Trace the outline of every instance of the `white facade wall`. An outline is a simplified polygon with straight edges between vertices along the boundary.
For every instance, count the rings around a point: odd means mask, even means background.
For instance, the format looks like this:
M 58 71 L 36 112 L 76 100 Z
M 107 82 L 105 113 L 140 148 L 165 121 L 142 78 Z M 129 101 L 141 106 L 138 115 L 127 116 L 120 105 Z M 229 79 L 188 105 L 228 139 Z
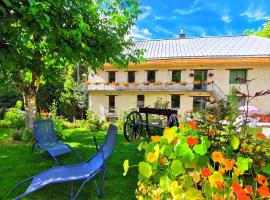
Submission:
M 189 75 L 194 72 L 194 69 L 206 69 L 210 72 L 214 73 L 213 77 L 209 77 L 206 79 L 213 81 L 227 94 L 229 94 L 231 83 L 229 85 L 230 69 L 247 69 L 247 79 L 256 79 L 250 83 L 250 91 L 252 95 L 259 91 L 269 89 L 270 87 L 270 62 L 240 62 L 242 61 L 235 62 L 231 61 L 229 62 L 225 62 L 201 64 L 185 64 L 181 63 L 173 65 L 169 63 L 152 65 L 143 64 L 131 66 L 127 69 L 120 70 L 110 67 L 105 67 L 104 71 L 98 71 L 96 76 L 89 76 L 90 83 L 99 82 L 104 83 L 108 81 L 108 71 L 116 71 L 116 82 L 127 83 L 127 71 L 135 71 L 135 81 L 139 83 L 147 82 L 147 70 L 156 70 L 156 82 L 171 82 L 171 69 L 181 70 L 181 80 L 190 83 L 193 81 L 194 77 Z M 210 92 L 187 92 L 179 91 L 169 92 L 163 91 L 159 92 L 147 91 L 89 91 L 89 108 L 93 110 L 96 114 L 105 119 L 105 112 L 109 105 L 108 99 L 108 95 L 116 95 L 115 100 L 116 112 L 119 114 L 137 106 L 137 95 L 145 95 L 145 106 L 151 107 L 158 98 L 163 98 L 170 102 L 172 93 L 181 95 L 180 100 L 180 106 L 179 113 L 182 114 L 193 109 L 193 96 L 210 96 Z M 252 101 L 251 105 L 260 108 L 262 113 L 270 113 L 270 95 L 257 98 Z M 241 92 L 246 92 L 245 88 L 241 87 Z

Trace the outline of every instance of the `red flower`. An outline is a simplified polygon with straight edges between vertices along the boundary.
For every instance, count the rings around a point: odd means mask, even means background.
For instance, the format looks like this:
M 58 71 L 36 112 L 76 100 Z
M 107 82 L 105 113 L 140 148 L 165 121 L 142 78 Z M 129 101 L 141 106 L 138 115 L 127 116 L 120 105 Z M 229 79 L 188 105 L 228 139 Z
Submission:
M 264 167 L 265 165 L 265 163 L 264 162 L 260 162 L 259 165 L 260 167 Z
M 240 148 L 240 152 L 248 152 L 248 148 Z
M 260 175 L 259 173 L 258 177 L 255 178 L 255 179 L 259 184 L 263 185 L 265 180 L 267 179 L 264 175 Z
M 254 195 L 253 192 L 252 187 L 248 185 L 247 185 L 245 189 L 245 192 L 248 194 L 253 196 Z
M 243 188 L 238 184 L 239 183 L 234 182 L 232 184 L 233 193 L 234 192 L 238 200 L 250 200 L 250 197 L 248 196 L 247 195 Z
M 197 128 L 197 123 L 194 121 L 190 121 L 186 124 L 190 127 L 191 127 L 196 130 Z
M 187 140 L 188 145 L 193 146 L 199 143 L 199 141 L 195 138 L 189 136 L 188 135 Z
M 216 184 L 218 189 L 222 190 L 223 189 L 225 184 L 223 184 L 225 183 L 221 181 L 217 181 Z
M 173 140 L 174 144 L 176 144 L 179 138 L 177 137 L 176 136 Z
M 203 177 L 208 178 L 211 174 L 211 172 L 209 168 L 202 168 L 201 172 Z
M 261 133 L 257 133 L 259 134 L 256 134 L 256 137 L 262 140 L 263 140 L 267 139 L 265 135 Z
M 265 185 L 261 185 L 263 186 L 260 186 L 257 190 L 260 196 L 263 197 L 270 197 L 270 193 L 269 188 Z

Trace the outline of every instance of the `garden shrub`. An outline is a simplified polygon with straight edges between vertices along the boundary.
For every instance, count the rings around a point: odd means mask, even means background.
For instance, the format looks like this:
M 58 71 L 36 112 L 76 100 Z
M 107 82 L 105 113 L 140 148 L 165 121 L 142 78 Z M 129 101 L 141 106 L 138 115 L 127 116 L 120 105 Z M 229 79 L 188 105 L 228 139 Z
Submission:
M 34 139 L 34 134 L 32 129 L 23 129 L 22 136 L 22 141 L 25 142 L 32 142 L 36 139 Z
M 11 139 L 14 141 L 32 142 L 34 141 L 34 134 L 32 129 L 26 129 L 23 128 L 19 129 L 12 129 L 10 135 Z
M 99 119 L 99 117 L 95 115 L 95 113 L 91 110 L 87 110 L 86 113 L 86 117 L 87 125 L 90 130 L 101 130 L 101 129 L 103 122 L 103 121 Z
M 0 120 L 0 127 L 5 128 L 9 128 L 11 126 L 11 122 L 6 120 Z
M 4 119 L 8 125 L 9 124 L 10 124 L 10 128 L 12 128 L 19 129 L 24 127 L 25 125 L 25 117 L 23 113 L 20 109 L 16 108 L 10 108 L 5 114 Z
M 187 199 L 191 200 L 210 199 L 223 200 L 228 199 L 249 200 L 257 198 L 270 198 L 270 193 L 269 189 L 270 165 L 268 158 L 269 156 L 269 140 L 262 134 L 258 134 L 254 135 L 245 133 L 235 134 L 235 132 L 228 133 L 228 131 L 215 129 L 211 126 L 207 126 L 202 122 L 190 121 L 186 123 L 181 123 L 179 127 L 165 128 L 164 132 L 162 136 L 151 136 L 150 142 L 142 142 L 138 148 L 144 152 L 144 160 L 138 163 L 139 174 L 138 177 L 138 186 L 136 190 L 136 195 L 137 199 Z M 124 162 L 125 175 L 129 167 L 128 161 Z M 240 136 L 245 134 L 245 137 Z
M 12 129 L 10 135 L 11 139 L 14 141 L 22 141 L 23 134 L 23 130 L 21 129 Z

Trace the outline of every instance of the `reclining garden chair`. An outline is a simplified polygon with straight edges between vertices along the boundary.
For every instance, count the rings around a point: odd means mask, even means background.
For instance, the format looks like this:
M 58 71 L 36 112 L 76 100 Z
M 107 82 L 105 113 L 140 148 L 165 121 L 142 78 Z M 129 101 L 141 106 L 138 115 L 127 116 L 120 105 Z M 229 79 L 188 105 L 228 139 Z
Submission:
M 13 190 L 10 193 L 18 187 L 27 181 L 32 180 L 31 184 L 29 185 L 24 194 L 21 195 L 15 198 L 15 200 L 21 199 L 23 197 L 35 191 L 40 189 L 49 184 L 55 183 L 68 182 L 72 182 L 71 191 L 71 195 L 70 199 L 75 200 L 78 196 L 80 192 L 83 187 L 89 180 L 94 179 L 98 196 L 101 198 L 104 190 L 104 183 L 106 171 L 105 165 L 107 160 L 111 154 L 114 148 L 116 140 L 117 133 L 118 131 L 116 126 L 110 125 L 108 129 L 107 134 L 104 145 L 102 145 L 98 148 L 95 137 L 94 138 L 97 150 L 97 153 L 94 155 L 87 161 L 83 163 L 79 164 L 63 166 L 59 166 L 53 167 L 43 172 L 29 178 L 17 184 Z M 77 192 L 73 190 L 73 181 L 83 181 Z M 101 191 L 99 188 L 96 179 L 98 174 L 102 175 Z
M 36 120 L 33 125 L 34 125 L 34 134 L 36 141 L 33 146 L 34 147 L 35 147 L 39 154 L 42 159 L 40 152 L 42 150 L 47 151 L 59 166 L 59 163 L 56 158 L 56 156 L 62 155 L 71 152 L 69 151 L 73 151 L 75 152 L 79 159 L 81 159 L 81 158 L 78 152 L 73 149 L 70 145 L 62 143 L 62 141 L 58 138 L 57 138 L 55 134 L 52 120 Z

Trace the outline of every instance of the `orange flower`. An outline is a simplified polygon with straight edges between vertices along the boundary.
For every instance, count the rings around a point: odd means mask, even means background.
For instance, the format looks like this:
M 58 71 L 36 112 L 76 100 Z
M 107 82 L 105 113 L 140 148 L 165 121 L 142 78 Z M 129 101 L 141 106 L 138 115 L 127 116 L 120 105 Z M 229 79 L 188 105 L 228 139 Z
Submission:
M 225 198 L 221 196 L 215 195 L 217 196 L 214 196 L 213 200 L 225 200 Z
M 214 151 L 212 154 L 212 160 L 215 162 L 223 163 L 224 162 L 224 158 L 222 153 L 217 151 Z
M 177 137 L 176 136 L 173 140 L 174 144 L 176 144 L 179 138 Z
M 217 130 L 207 130 L 207 134 L 210 135 L 218 133 L 217 132 Z
M 184 124 L 180 124 L 179 127 L 180 130 L 183 130 L 185 128 Z
M 259 165 L 260 167 L 264 167 L 265 165 L 265 163 L 264 162 L 260 162 Z
M 209 168 L 202 168 L 201 171 L 202 176 L 206 178 L 208 178 L 211 174 L 211 172 Z
M 269 188 L 265 185 L 260 186 L 258 189 L 257 187 L 258 194 L 259 192 L 260 197 L 264 197 L 262 198 L 266 197 L 270 197 L 270 193 Z
M 164 164 L 162 163 L 167 163 L 168 161 L 169 160 L 165 157 L 163 157 L 163 158 L 159 160 L 159 163 Z
M 246 193 L 253 196 L 254 194 L 251 186 L 247 185 L 245 189 L 244 189 Z
M 216 181 L 217 188 L 220 190 L 222 190 L 223 189 L 225 184 L 223 183 L 225 182 L 220 181 Z
M 255 179 L 259 184 L 263 185 L 264 183 L 267 179 L 264 175 L 260 175 L 260 173 Z
M 151 136 L 151 140 L 155 143 L 159 142 L 160 140 L 160 136 L 156 135 L 155 136 Z
M 223 166 L 222 168 L 219 169 L 219 172 L 223 174 L 225 174 L 226 170 Z
M 225 159 L 224 166 L 225 164 L 225 170 L 228 171 L 232 170 L 233 166 L 234 165 L 236 161 L 233 159 L 231 160 Z
M 236 176 L 242 175 L 242 174 L 237 167 L 233 167 L 233 171 Z
M 188 136 L 187 139 L 187 144 L 191 146 L 192 147 L 200 142 L 195 138 Z
M 156 159 L 156 157 L 154 153 L 150 152 L 149 154 L 148 152 L 147 159 L 150 163 L 153 163 Z
M 256 134 L 256 137 L 262 140 L 263 140 L 267 139 L 265 135 L 261 133 L 257 133 L 259 134 Z
M 197 123 L 194 121 L 190 121 L 186 124 L 190 127 L 191 127 L 196 130 L 197 128 Z

